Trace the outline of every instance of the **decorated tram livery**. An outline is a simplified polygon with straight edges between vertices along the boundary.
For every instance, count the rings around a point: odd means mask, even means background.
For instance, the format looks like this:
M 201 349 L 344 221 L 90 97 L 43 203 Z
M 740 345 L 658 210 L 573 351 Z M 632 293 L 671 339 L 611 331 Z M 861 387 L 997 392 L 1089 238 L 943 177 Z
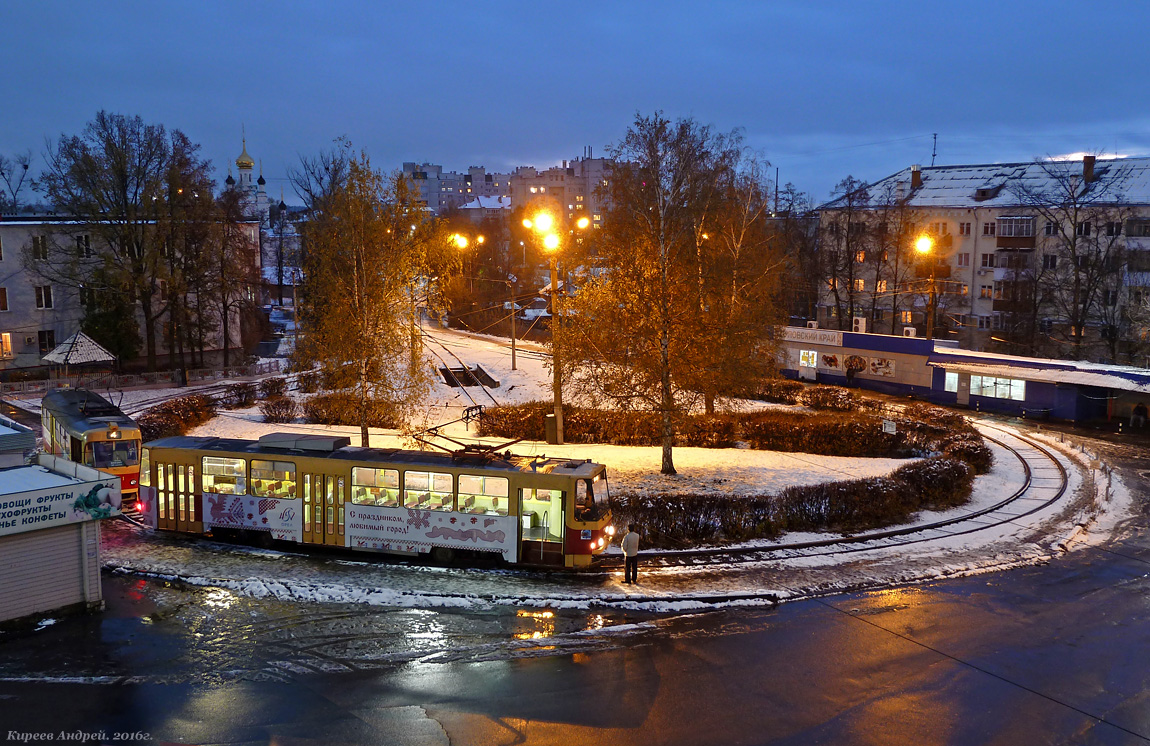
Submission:
M 45 450 L 54 455 L 61 456 L 77 463 L 93 467 L 103 472 L 120 477 L 123 500 L 129 501 L 136 498 L 140 467 L 141 433 L 136 423 L 108 401 L 93 392 L 81 389 L 53 391 L 42 398 L 41 413 L 42 432 Z
M 605 549 L 614 531 L 606 505 L 607 481 L 605 466 L 581 460 L 529 457 L 473 451 L 450 453 L 352 447 L 347 437 L 277 433 L 252 440 L 179 436 L 152 441 L 144 447 L 141 471 L 141 513 L 153 528 L 190 533 L 260 532 L 276 540 L 409 555 L 430 553 L 439 561 L 450 561 L 457 553 L 497 553 L 512 563 L 569 567 L 586 566 Z

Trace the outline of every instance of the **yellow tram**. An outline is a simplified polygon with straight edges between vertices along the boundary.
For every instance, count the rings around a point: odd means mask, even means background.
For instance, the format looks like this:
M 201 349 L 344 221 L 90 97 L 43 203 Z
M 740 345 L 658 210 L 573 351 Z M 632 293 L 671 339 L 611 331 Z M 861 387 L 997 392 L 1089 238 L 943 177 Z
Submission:
M 153 528 L 196 534 L 258 532 L 277 540 L 407 555 L 430 553 L 438 561 L 447 562 L 459 553 L 499 553 L 507 562 L 560 567 L 584 567 L 605 550 L 614 531 L 607 505 L 606 467 L 588 461 L 472 452 L 450 453 L 352 447 L 347 437 L 277 433 L 252 440 L 181 436 L 159 439 L 145 445 L 141 470 L 140 513 Z
M 141 433 L 136 423 L 108 401 L 93 392 L 81 389 L 69 389 L 49 393 L 42 399 L 41 410 L 42 435 L 45 448 L 48 452 L 120 477 L 123 501 L 128 502 L 136 497 L 140 466 Z

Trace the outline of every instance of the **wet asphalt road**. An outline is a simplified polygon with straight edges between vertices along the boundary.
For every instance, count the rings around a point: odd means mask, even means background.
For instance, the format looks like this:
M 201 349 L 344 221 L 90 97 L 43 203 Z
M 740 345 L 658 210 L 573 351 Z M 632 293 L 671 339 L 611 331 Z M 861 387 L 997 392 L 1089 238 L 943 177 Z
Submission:
M 211 591 L 169 588 L 128 578 L 108 578 L 110 612 L 102 617 L 64 620 L 42 631 L 7 632 L 0 640 L 0 743 L 17 743 L 21 733 L 103 732 L 107 743 L 152 742 L 254 744 L 666 744 L 853 743 L 978 744 L 1121 744 L 1150 742 L 1150 521 L 1143 511 L 1114 545 L 1077 551 L 1046 565 L 896 589 L 797 602 L 772 609 L 719 611 L 675 618 L 620 614 L 609 619 L 571 610 L 546 618 L 504 611 L 486 613 L 381 609 L 347 623 L 338 620 L 339 608 L 305 609 L 208 595 Z M 1114 446 L 1131 481 L 1150 468 L 1144 450 Z M 328 651 L 333 661 L 301 654 L 305 648 Z M 331 615 L 329 631 L 312 615 Z M 106 676 L 72 683 L 69 676 Z

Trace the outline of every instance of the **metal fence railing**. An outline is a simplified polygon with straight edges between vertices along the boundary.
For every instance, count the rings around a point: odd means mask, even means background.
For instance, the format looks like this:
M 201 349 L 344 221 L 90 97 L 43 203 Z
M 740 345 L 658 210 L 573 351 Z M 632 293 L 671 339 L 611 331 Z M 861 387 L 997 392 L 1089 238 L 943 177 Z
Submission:
M 160 371 L 135 374 L 108 374 L 96 377 L 76 375 L 34 380 L 0 383 L 0 394 L 42 395 L 54 390 L 81 387 L 96 389 L 122 389 L 174 384 L 179 381 L 180 371 Z M 215 369 L 210 368 L 187 369 L 187 383 L 248 378 L 281 372 L 281 364 L 278 359 L 264 363 Z

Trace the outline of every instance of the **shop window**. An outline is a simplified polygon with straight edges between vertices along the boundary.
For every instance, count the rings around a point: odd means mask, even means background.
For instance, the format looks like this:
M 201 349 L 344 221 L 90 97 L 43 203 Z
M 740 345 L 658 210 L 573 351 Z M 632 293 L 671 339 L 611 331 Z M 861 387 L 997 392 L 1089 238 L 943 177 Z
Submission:
M 1007 378 L 975 375 L 971 377 L 970 391 L 971 395 L 1019 401 L 1025 401 L 1025 381 Z
M 958 374 L 954 372 L 945 372 L 944 391 L 954 393 L 958 392 Z

